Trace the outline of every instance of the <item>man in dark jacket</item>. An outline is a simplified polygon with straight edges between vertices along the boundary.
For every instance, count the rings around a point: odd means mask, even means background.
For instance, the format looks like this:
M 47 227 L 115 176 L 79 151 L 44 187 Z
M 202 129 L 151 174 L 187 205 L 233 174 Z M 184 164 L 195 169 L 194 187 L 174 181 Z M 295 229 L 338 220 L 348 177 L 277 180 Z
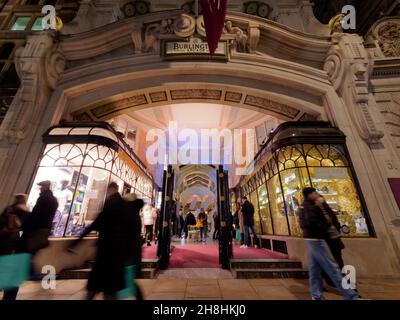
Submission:
M 342 275 L 338 266 L 328 246 L 327 241 L 330 237 L 329 232 L 330 224 L 325 217 L 321 207 L 323 199 L 314 188 L 308 187 L 303 189 L 303 196 L 304 200 L 299 213 L 300 226 L 302 229 L 308 251 L 309 259 L 309 278 L 312 300 L 323 300 L 323 287 L 321 270 L 325 271 L 342 294 L 348 300 L 354 300 L 359 298 L 358 294 L 353 289 L 345 289 L 342 285 Z
M 188 227 L 191 225 L 195 226 L 196 224 L 196 219 L 194 215 L 191 211 L 189 211 L 186 217 L 185 222 L 185 237 L 187 240 L 188 236 Z
M 254 212 L 255 212 L 253 204 L 248 201 L 247 197 L 244 196 L 241 210 L 243 215 L 244 240 L 244 242 L 241 248 L 247 248 L 249 244 L 249 240 L 250 234 L 249 236 L 249 231 L 251 231 L 253 235 L 253 239 L 254 247 L 257 248 L 258 246 L 258 239 L 255 231 L 254 224 Z
M 41 193 L 33 209 L 22 226 L 23 234 L 21 240 L 21 251 L 30 253 L 34 255 L 38 251 L 48 246 L 48 238 L 51 232 L 53 220 L 58 207 L 58 203 L 51 190 L 51 181 L 43 181 L 39 183 Z
M 73 243 L 70 249 L 73 249 L 79 242 L 84 237 L 93 231 L 98 231 L 97 252 L 95 261 L 87 283 L 87 291 L 88 289 L 87 299 L 92 300 L 97 293 L 103 292 L 106 300 L 116 300 L 118 291 L 125 289 L 125 267 L 127 260 L 127 242 L 132 231 L 127 230 L 131 227 L 127 223 L 127 219 L 128 205 L 121 196 L 118 191 L 118 185 L 113 181 L 108 187 L 106 200 L 102 211 L 90 226 L 85 229 L 79 240 Z

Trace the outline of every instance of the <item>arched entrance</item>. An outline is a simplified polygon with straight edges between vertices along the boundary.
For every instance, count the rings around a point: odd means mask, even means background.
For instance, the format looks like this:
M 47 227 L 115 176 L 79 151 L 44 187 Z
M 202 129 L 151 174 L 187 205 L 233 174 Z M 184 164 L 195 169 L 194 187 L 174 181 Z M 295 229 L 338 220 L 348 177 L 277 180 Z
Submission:
M 374 216 L 379 234 L 386 234 L 387 228 L 381 216 L 390 200 L 388 196 L 380 193 L 385 188 L 377 166 L 371 156 L 371 151 L 365 141 L 379 141 L 381 136 L 373 122 L 368 120 L 369 114 L 361 91 L 357 92 L 358 98 L 354 100 L 346 86 L 351 88 L 368 84 L 358 65 L 346 74 L 347 61 L 361 59 L 359 43 L 348 35 L 335 38 L 306 35 L 266 20 L 230 13 L 227 18 L 235 29 L 227 28 L 222 38 L 228 49 L 224 59 L 202 58 L 190 52 L 183 55 L 165 57 L 164 42 L 186 42 L 193 37 L 204 37 L 201 21 L 183 16 L 176 12 L 161 12 L 134 19 L 127 19 L 102 28 L 71 36 L 56 38 L 50 33 L 33 34 L 24 49 L 19 51 L 18 60 L 23 85 L 13 103 L 12 111 L 2 124 L 1 131 L 1 147 L 5 152 L 1 159 L 0 194 L 5 204 L 15 192 L 28 191 L 32 182 L 33 173 L 43 150 L 42 134 L 51 126 L 56 125 L 62 120 L 106 120 L 132 111 L 183 103 L 206 103 L 221 104 L 271 115 L 283 121 L 295 121 L 312 119 L 327 121 L 341 129 L 347 137 L 348 148 L 364 192 L 368 194 L 367 204 Z M 375 252 L 384 252 L 394 260 L 396 250 L 394 246 L 385 246 L 383 238 L 374 242 Z M 366 251 L 367 246 L 360 240 L 353 240 L 354 248 Z M 247 35 L 246 45 L 241 47 L 238 39 L 241 32 Z M 340 52 L 341 46 L 355 48 L 353 52 Z M 395 268 L 387 264 L 385 273 Z M 378 189 L 379 198 L 375 195 L 374 188 Z

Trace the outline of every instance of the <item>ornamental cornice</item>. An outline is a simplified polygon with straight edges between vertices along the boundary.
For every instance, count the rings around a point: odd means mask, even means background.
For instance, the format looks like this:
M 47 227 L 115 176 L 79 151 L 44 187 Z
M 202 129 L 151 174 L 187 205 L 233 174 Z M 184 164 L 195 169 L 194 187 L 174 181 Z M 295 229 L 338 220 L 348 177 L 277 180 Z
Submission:
M 128 45 L 132 47 L 132 54 L 139 55 L 145 53 L 160 54 L 161 40 L 166 39 L 178 40 L 187 39 L 194 36 L 199 36 L 205 38 L 205 31 L 202 16 L 198 18 L 185 14 L 178 10 L 158 12 L 152 14 L 126 19 L 83 33 L 65 36 L 61 36 L 60 47 L 68 61 L 91 59 L 107 54 L 119 55 L 111 52 Z M 275 22 L 236 12 L 228 12 L 224 30 L 221 40 L 230 42 L 230 51 L 252 54 L 276 56 L 282 56 L 287 60 L 296 61 L 300 58 L 305 64 L 322 66 L 330 46 L 331 37 L 316 36 L 300 32 Z

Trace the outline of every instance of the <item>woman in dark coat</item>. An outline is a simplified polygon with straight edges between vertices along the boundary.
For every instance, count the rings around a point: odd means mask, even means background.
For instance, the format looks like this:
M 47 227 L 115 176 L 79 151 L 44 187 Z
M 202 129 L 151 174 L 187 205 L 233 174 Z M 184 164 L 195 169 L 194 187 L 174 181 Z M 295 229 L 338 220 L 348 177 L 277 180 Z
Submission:
M 96 258 L 88 280 L 87 287 L 88 292 L 87 299 L 90 300 L 94 298 L 97 293 L 103 292 L 106 300 L 115 300 L 117 292 L 125 289 L 125 266 L 128 254 L 127 252 L 128 248 L 127 243 L 132 239 L 130 227 L 126 222 L 128 219 L 128 205 L 118 192 L 118 185 L 112 181 L 109 186 L 107 192 L 108 196 L 106 200 L 102 211 L 94 221 L 82 234 L 79 240 L 73 243 L 70 249 L 73 249 L 79 242 L 84 237 L 93 231 L 98 231 L 97 252 Z

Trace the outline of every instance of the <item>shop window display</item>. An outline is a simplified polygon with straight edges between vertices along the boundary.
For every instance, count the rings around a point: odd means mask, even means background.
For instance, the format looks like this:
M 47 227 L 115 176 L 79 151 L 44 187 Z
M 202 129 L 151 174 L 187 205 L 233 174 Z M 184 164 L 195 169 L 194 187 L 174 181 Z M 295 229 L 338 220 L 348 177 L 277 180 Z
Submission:
M 268 193 L 265 185 L 261 185 L 258 189 L 258 199 L 259 199 L 258 203 L 260 212 L 261 222 L 263 233 L 268 234 L 273 234 L 272 224 L 270 211 Z
M 287 221 L 282 193 L 279 176 L 278 173 L 270 178 L 267 182 L 269 193 L 268 193 L 271 205 L 272 223 L 273 221 L 274 233 L 277 235 L 289 235 L 289 231 Z
M 260 234 L 262 232 L 261 227 L 260 217 L 258 208 L 257 203 L 258 203 L 257 199 L 257 195 L 256 191 L 255 191 L 251 193 L 249 199 L 248 199 L 253 205 L 255 210 L 254 215 L 254 225 L 256 233 Z
M 74 143 L 47 144 L 37 172 L 34 181 L 29 197 L 28 204 L 32 209 L 40 193 L 37 183 L 44 180 L 50 180 L 52 184 L 52 190 L 59 204 L 53 223 L 52 236 L 59 237 L 68 236 L 79 236 L 85 227 L 91 224 L 101 210 L 104 203 L 108 184 L 112 181 L 118 183 L 120 194 L 135 193 L 148 203 L 152 203 L 153 183 L 151 177 L 145 174 L 130 156 L 123 150 L 106 146 L 110 142 L 105 139 L 105 145 L 90 143 Z M 50 132 L 63 138 L 65 134 L 75 135 L 87 135 L 87 128 L 55 128 Z M 96 134 L 107 139 L 115 138 L 114 133 L 98 128 Z
M 264 235 L 265 234 L 288 235 L 301 237 L 302 233 L 299 223 L 299 208 L 302 202 L 302 189 L 307 186 L 313 186 L 324 198 L 337 215 L 343 236 L 356 237 L 370 236 L 370 232 L 354 180 L 351 173 L 350 165 L 346 157 L 344 145 L 325 144 L 321 145 L 305 144 L 293 144 L 295 145 L 281 147 L 269 153 L 269 160 L 260 168 L 256 169 L 255 176 L 263 169 L 267 180 L 258 189 L 258 202 L 252 203 L 259 206 Z M 251 178 L 243 181 L 242 190 L 245 195 L 247 190 L 244 186 Z

